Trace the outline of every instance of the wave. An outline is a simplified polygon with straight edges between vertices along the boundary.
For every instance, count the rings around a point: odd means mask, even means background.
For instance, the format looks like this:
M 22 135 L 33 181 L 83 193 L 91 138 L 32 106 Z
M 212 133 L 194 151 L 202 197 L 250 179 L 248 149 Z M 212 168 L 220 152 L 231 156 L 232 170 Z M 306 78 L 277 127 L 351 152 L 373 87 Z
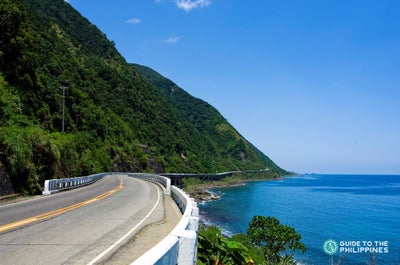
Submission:
M 213 221 L 203 215 L 200 214 L 199 217 L 199 223 L 204 225 L 207 226 L 215 226 L 217 227 L 221 230 L 221 234 L 224 236 L 229 238 L 233 236 L 235 234 L 225 228 L 219 223 Z

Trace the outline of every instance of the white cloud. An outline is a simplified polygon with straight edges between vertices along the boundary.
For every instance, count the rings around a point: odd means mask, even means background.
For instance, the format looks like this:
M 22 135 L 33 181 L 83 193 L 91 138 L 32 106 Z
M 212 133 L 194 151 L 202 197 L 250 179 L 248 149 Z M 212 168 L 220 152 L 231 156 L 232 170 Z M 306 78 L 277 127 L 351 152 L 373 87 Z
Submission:
M 179 8 L 183 9 L 188 12 L 195 8 L 199 8 L 205 7 L 211 4 L 211 0 L 176 0 L 176 3 Z
M 174 44 L 178 42 L 180 38 L 181 37 L 176 36 L 172 36 L 165 40 L 165 42 L 169 44 Z
M 131 24 L 137 24 L 141 23 L 141 19 L 137 18 L 130 18 L 132 19 L 128 19 L 126 22 L 126 23 Z

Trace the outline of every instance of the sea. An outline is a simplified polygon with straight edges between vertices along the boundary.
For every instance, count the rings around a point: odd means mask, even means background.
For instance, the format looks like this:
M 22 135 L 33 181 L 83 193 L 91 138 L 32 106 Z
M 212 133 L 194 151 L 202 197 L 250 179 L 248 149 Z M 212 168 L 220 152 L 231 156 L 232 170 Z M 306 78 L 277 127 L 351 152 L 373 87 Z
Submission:
M 301 241 L 305 244 L 307 249 L 305 253 L 293 253 L 298 264 L 315 265 L 331 265 L 335 264 L 346 265 L 393 265 L 400 265 L 400 175 L 342 175 L 307 174 L 295 176 L 285 177 L 280 180 L 249 182 L 242 186 L 214 189 L 212 191 L 222 196 L 218 201 L 204 203 L 199 205 L 201 222 L 220 227 L 225 235 L 230 236 L 237 233 L 246 233 L 248 225 L 254 215 L 271 216 L 278 218 L 280 223 L 293 227 L 302 237 Z

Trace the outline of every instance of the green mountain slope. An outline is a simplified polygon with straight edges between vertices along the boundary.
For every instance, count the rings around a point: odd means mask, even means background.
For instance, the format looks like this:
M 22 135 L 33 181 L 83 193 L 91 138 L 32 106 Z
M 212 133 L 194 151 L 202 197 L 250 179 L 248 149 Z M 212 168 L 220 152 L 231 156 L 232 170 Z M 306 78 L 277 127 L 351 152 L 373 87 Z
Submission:
M 281 174 L 286 174 L 287 172 L 280 168 L 275 163 L 259 150 L 240 135 L 213 106 L 202 100 L 194 97 L 168 79 L 148 67 L 135 64 L 131 66 L 138 71 L 144 78 L 160 90 L 167 99 L 190 124 L 194 127 L 194 130 L 200 133 L 202 141 L 208 146 L 216 147 L 209 153 L 213 158 L 219 157 L 220 164 L 226 164 L 226 170 L 232 170 L 232 161 L 241 161 L 233 168 L 246 169 L 259 169 L 261 165 L 265 165 L 269 168 Z
M 171 82 L 149 68 L 128 64 L 105 35 L 63 0 L 0 0 L 0 171 L 8 175 L 15 191 L 33 193 L 39 192 L 44 179 L 56 177 L 70 177 L 104 171 L 191 172 L 212 172 L 228 170 L 270 168 L 283 175 L 284 171 L 248 142 L 211 106 L 203 101 L 194 98 Z M 65 105 L 63 118 L 62 110 L 63 100 Z M 61 132 L 63 120 L 65 132 Z M 63 99 L 63 86 L 65 94 Z

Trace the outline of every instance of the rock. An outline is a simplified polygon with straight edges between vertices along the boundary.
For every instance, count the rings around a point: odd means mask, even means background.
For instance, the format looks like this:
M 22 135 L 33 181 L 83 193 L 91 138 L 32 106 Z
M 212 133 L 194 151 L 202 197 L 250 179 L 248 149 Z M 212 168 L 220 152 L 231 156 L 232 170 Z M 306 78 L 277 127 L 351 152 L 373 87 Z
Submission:
M 201 187 L 194 187 L 188 192 L 191 197 L 197 202 L 199 203 L 202 202 L 206 202 L 218 200 L 221 197 L 215 193 L 212 192 Z

